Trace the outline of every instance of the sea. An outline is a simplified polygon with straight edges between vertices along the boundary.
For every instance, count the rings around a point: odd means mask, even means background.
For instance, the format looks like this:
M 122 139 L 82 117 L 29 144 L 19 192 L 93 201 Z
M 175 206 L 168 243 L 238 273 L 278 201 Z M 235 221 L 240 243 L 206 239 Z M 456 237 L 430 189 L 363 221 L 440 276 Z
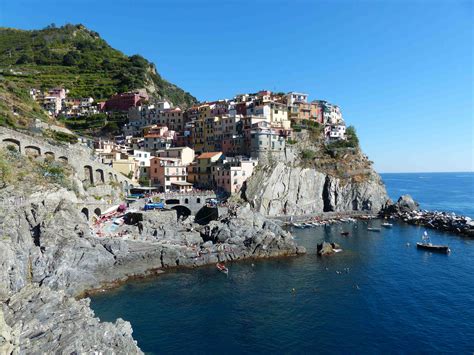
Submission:
M 194 269 L 170 271 L 153 278 L 129 282 L 118 288 L 92 296 L 90 305 L 101 320 L 114 322 L 119 317 L 132 323 L 134 337 L 143 351 L 149 354 L 238 354 L 242 353 L 263 354 L 275 353 L 370 354 L 390 353 L 397 354 L 441 353 L 474 354 L 474 240 L 451 234 L 429 230 L 432 242 L 448 244 L 452 251 L 449 255 L 417 250 L 415 245 L 425 229 L 396 222 L 392 228 L 374 232 L 367 231 L 367 226 L 378 227 L 382 222 L 378 220 L 336 224 L 331 226 L 291 230 L 299 243 L 309 250 L 305 256 L 230 263 L 228 276 L 217 271 L 214 265 Z M 474 217 L 474 173 L 423 174 L 381 174 L 391 198 L 395 200 L 402 194 L 411 194 L 424 209 L 447 211 Z M 316 244 L 323 241 L 337 242 L 343 251 L 329 257 L 317 257 Z M 340 236 L 342 231 L 351 232 L 349 237 Z

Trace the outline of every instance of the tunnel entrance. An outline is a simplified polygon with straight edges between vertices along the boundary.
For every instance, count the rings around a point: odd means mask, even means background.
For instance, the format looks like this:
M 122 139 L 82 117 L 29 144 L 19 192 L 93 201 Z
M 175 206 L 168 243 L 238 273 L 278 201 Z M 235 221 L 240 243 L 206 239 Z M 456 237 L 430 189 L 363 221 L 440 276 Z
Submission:
M 205 225 L 209 223 L 209 222 L 213 220 L 217 220 L 219 216 L 218 209 L 219 208 L 212 208 L 205 206 L 204 205 L 197 213 L 195 217 L 195 223 L 197 223 L 201 225 Z
M 185 219 L 189 216 L 191 215 L 191 210 L 185 206 L 179 205 L 171 208 L 177 211 L 177 215 L 178 221 L 180 218 L 184 220 Z

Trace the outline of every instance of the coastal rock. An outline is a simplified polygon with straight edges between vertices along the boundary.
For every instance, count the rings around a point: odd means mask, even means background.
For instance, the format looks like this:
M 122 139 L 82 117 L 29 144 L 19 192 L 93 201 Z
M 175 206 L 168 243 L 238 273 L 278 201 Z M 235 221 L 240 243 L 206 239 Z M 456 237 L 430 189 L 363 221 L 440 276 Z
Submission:
M 419 210 L 419 204 L 413 200 L 413 198 L 409 195 L 402 195 L 398 200 L 394 207 L 395 207 L 396 211 L 401 212 L 401 213 L 415 211 Z
M 321 214 L 325 212 L 342 212 L 363 211 L 378 213 L 386 204 L 388 197 L 384 186 L 380 178 L 375 172 L 371 171 L 366 175 L 363 181 L 356 182 L 348 178 L 339 178 L 322 173 L 312 168 L 304 168 L 290 165 L 283 162 L 279 162 L 272 166 L 263 166 L 255 171 L 251 178 L 247 182 L 245 197 L 259 213 L 269 216 L 302 215 Z
M 324 243 L 317 244 L 317 254 L 321 256 L 323 256 L 330 255 L 335 253 L 335 249 L 340 249 L 340 247 L 337 243 L 333 243 L 323 242 Z
M 5 325 L 1 328 L 2 344 L 7 348 L 19 345 L 24 353 L 86 353 L 96 351 L 112 353 L 123 347 L 121 353 L 136 353 L 137 349 L 132 339 L 130 325 L 119 320 L 115 324 L 101 323 L 94 318 L 86 300 L 76 301 L 71 297 L 80 296 L 85 292 L 121 282 L 130 277 L 147 275 L 169 267 L 192 267 L 224 261 L 230 261 L 248 258 L 261 258 L 302 254 L 306 250 L 296 245 L 291 234 L 285 231 L 277 224 L 251 209 L 250 205 L 229 207 L 224 214 L 207 226 L 178 222 L 175 211 L 136 213 L 123 228 L 126 233 L 121 237 L 100 237 L 95 234 L 78 208 L 78 200 L 72 192 L 64 190 L 37 193 L 18 208 L 3 211 L 1 217 L 4 222 L 3 236 L 0 240 L 0 300 L 6 300 L 3 306 Z M 71 334 L 80 334 L 79 339 Z M 105 334 L 110 334 L 110 339 L 105 338 Z
M 12 333 L 17 334 L 19 342 L 14 344 L 19 353 L 29 354 L 38 353 L 44 354 L 101 353 L 143 354 L 132 337 L 132 330 L 129 323 L 119 319 L 114 323 L 100 322 L 89 306 L 90 299 L 82 299 L 78 301 L 68 296 L 62 291 L 53 291 L 47 287 L 39 287 L 31 285 L 25 287 L 6 301 L 1 307 L 6 321 Z M 3 331 L 1 335 L 6 340 L 3 344 L 13 344 L 12 337 L 6 339 Z M 2 320 L 0 311 L 0 330 Z M 11 350 L 13 345 L 9 345 L 7 349 Z

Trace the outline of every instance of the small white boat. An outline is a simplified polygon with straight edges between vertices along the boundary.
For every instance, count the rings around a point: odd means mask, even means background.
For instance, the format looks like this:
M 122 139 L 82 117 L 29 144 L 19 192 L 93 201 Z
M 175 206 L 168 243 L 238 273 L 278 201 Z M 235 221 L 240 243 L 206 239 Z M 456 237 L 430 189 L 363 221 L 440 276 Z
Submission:
M 382 223 L 382 227 L 386 228 L 390 228 L 393 227 L 393 224 L 389 223 L 385 222 L 387 223 Z
M 376 232 L 380 232 L 381 230 L 381 228 L 368 227 L 367 230 L 369 231 Z

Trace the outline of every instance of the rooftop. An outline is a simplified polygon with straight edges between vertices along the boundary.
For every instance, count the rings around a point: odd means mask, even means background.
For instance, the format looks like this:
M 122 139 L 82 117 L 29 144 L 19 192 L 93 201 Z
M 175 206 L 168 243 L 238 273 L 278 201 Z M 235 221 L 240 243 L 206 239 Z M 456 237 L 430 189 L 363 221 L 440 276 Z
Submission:
M 221 155 L 224 153 L 220 152 L 206 152 L 197 157 L 197 159 L 208 159 L 213 157 L 217 155 Z

